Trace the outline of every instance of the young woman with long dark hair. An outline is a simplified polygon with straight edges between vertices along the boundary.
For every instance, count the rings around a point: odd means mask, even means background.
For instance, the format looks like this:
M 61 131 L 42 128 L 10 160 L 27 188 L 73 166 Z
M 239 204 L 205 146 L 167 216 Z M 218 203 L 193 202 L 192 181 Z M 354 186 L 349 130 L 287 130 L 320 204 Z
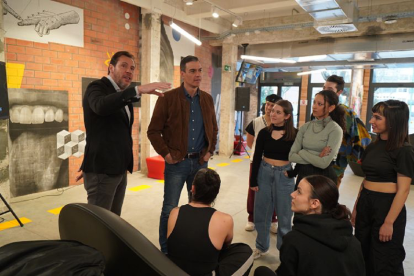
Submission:
M 269 236 L 271 224 L 271 218 L 274 211 L 277 211 L 278 217 L 277 248 L 280 249 L 283 236 L 291 230 L 291 219 L 293 214 L 290 208 L 290 202 L 289 195 L 294 189 L 295 184 L 293 179 L 286 176 L 285 172 L 291 169 L 291 165 L 287 158 L 291 147 L 295 139 L 297 132 L 293 124 L 293 108 L 291 102 L 284 100 L 280 100 L 275 103 L 270 116 L 271 118 L 271 125 L 261 130 L 257 137 L 250 178 L 250 188 L 256 192 L 254 210 L 254 222 L 257 232 L 256 247 L 253 258 L 257 258 L 268 253 L 270 242 Z
M 377 134 L 377 139 L 368 146 L 362 157 L 362 167 L 365 177 L 361 185 L 361 189 L 355 204 L 352 217 L 355 227 L 355 235 L 361 243 L 366 265 L 367 276 L 381 275 L 386 276 L 393 276 L 404 275 L 403 262 L 405 258 L 405 251 L 403 245 L 406 223 L 406 210 L 405 205 L 410 189 L 410 184 L 414 176 L 414 151 L 408 140 L 408 132 L 409 110 L 406 103 L 396 100 L 389 100 L 376 104 L 372 109 L 373 115 L 369 122 L 372 126 L 373 132 Z
M 338 96 L 335 92 L 328 90 L 322 90 L 316 94 L 312 107 L 312 114 L 316 119 L 306 123 L 300 128 L 293 145 L 289 154 L 289 161 L 296 163 L 295 172 L 297 173 L 296 184 L 303 178 L 310 175 L 324 175 L 331 179 L 336 183 L 337 177 L 333 167 L 333 163 L 339 150 L 343 136 L 343 131 L 345 127 L 344 114 L 344 110 L 339 104 L 339 100 Z
M 297 188 L 291 195 L 291 209 L 297 214 L 294 218 L 292 231 L 285 235 L 280 253 L 280 265 L 276 271 L 277 276 L 307 276 L 311 275 L 326 276 L 365 276 L 364 262 L 360 242 L 354 237 L 350 217 L 351 213 L 347 207 L 338 203 L 339 193 L 335 183 L 327 177 L 313 174 L 302 179 Z M 259 267 L 255 272 L 255 276 L 275 275 L 268 267 Z

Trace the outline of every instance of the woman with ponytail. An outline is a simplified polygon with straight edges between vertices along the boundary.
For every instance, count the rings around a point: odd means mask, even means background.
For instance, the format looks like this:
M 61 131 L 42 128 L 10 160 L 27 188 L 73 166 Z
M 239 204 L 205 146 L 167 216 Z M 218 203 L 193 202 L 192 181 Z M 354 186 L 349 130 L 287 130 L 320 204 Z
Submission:
M 292 202 L 292 211 L 298 214 L 294 218 L 292 231 L 285 235 L 280 253 L 280 265 L 276 271 L 277 276 L 307 276 L 311 275 L 326 276 L 365 276 L 365 266 L 360 243 L 353 235 L 353 229 L 350 220 L 351 213 L 347 207 L 338 203 L 339 194 L 335 182 L 324 176 L 314 175 L 303 178 L 299 184 L 297 190 L 291 194 Z M 271 270 L 265 267 L 259 267 L 255 272 L 255 276 L 275 275 Z
M 305 124 L 300 128 L 293 145 L 289 154 L 289 161 L 296 163 L 295 171 L 287 172 L 291 178 L 297 174 L 296 185 L 305 177 L 311 175 L 324 175 L 331 179 L 336 183 L 337 177 L 333 165 L 343 139 L 343 131 L 345 128 L 345 111 L 339 104 L 339 100 L 338 96 L 335 92 L 328 90 L 322 90 L 316 94 L 312 107 L 312 114 L 316 119 Z
M 235 275 L 248 275 L 253 263 L 252 250 L 248 245 L 241 243 L 231 244 L 233 237 L 233 220 L 230 215 L 215 210 L 212 206 L 219 192 L 221 181 L 219 175 L 213 170 L 207 168 L 203 168 L 198 171 L 194 179 L 191 190 L 191 200 L 189 204 L 173 209 L 170 214 L 168 222 L 167 240 L 168 246 L 168 257 L 189 275 L 201 275 L 205 276 L 216 275 L 226 276 Z

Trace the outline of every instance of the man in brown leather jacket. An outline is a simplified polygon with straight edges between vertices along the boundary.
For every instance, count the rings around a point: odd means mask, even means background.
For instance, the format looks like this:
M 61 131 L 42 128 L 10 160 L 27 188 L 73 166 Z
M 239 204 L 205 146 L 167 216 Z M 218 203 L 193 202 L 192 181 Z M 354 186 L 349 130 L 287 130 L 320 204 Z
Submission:
M 187 56 L 181 61 L 180 71 L 183 82 L 181 86 L 170 91 L 164 93 L 164 97 L 158 99 L 153 114 L 147 133 L 149 139 L 156 152 L 165 158 L 165 175 L 164 198 L 160 221 L 159 238 L 162 252 L 167 253 L 167 227 L 170 211 L 177 206 L 184 183 L 187 183 L 187 190 L 189 194 L 194 177 L 198 170 L 207 167 L 208 161 L 213 154 L 216 146 L 218 130 L 213 100 L 210 94 L 199 89 L 202 78 L 202 68 L 197 56 Z

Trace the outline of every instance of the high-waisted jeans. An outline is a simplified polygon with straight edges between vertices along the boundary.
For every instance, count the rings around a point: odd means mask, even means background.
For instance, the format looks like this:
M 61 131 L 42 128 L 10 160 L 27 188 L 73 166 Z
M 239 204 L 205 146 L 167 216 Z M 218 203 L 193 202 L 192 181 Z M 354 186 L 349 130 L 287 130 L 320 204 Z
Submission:
M 258 185 L 259 189 L 256 193 L 255 200 L 254 217 L 254 221 L 257 232 L 256 247 L 263 252 L 269 250 L 271 218 L 274 211 L 276 211 L 278 218 L 277 247 L 279 249 L 281 248 L 283 236 L 289 232 L 292 228 L 291 221 L 293 213 L 291 209 L 291 199 L 290 195 L 294 190 L 295 184 L 294 179 L 285 176 L 284 171 L 292 169 L 290 164 L 282 166 L 273 166 L 263 161 L 262 162 L 259 170 L 258 179 Z

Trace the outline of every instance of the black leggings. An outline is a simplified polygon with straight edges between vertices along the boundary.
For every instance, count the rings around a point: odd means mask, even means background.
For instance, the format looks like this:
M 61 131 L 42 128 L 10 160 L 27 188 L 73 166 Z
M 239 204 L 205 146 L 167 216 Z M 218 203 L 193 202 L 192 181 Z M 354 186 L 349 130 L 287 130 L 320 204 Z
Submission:
M 355 236 L 360 241 L 365 262 L 366 270 L 366 276 L 400 276 L 404 275 L 403 262 L 405 258 L 405 251 L 403 245 L 406 223 L 406 208 L 404 206 L 393 225 L 393 231 L 392 240 L 387 242 L 381 242 L 379 239 L 379 231 L 391 207 L 395 194 L 387 193 L 383 193 L 371 191 L 364 188 L 361 192 L 357 205 L 357 210 L 355 230 Z

